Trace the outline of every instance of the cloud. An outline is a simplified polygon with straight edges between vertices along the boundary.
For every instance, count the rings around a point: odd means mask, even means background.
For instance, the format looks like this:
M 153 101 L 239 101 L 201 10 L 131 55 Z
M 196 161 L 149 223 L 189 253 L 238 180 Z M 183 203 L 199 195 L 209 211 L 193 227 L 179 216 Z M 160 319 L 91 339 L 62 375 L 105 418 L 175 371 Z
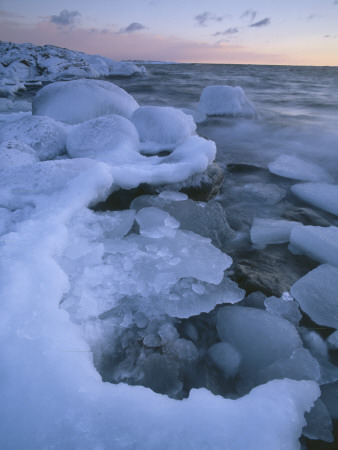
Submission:
M 310 14 L 307 18 L 307 20 L 311 21 L 312 20 L 317 19 L 315 18 L 320 18 L 321 16 L 317 14 L 314 13 Z
M 221 22 L 223 19 L 224 18 L 213 13 L 209 12 L 206 11 L 206 12 L 200 14 L 194 17 L 195 22 L 196 21 L 199 26 L 207 26 L 210 21 L 214 21 Z
M 271 22 L 270 18 L 267 17 L 263 19 L 248 26 L 251 27 L 261 27 L 269 25 Z
M 256 11 L 252 9 L 248 9 L 239 17 L 242 19 L 249 19 L 250 23 L 254 21 L 257 15 L 257 11 Z
M 335 0 L 334 3 L 334 5 L 338 4 L 338 0 Z
M 234 28 L 229 28 L 223 31 L 220 31 L 213 34 L 212 36 L 216 36 L 229 35 L 235 34 L 239 32 L 239 29 L 236 27 L 232 27 Z
M 70 26 L 75 24 L 78 19 L 81 15 L 82 14 L 78 11 L 70 11 L 66 9 L 62 10 L 59 15 L 52 15 L 50 19 L 50 23 L 52 23 L 56 24 L 60 26 Z
M 0 17 L 9 18 L 22 18 L 25 16 L 21 15 L 14 13 L 9 12 L 4 10 L 0 10 Z
M 119 34 L 126 33 L 132 33 L 136 31 L 142 30 L 147 28 L 147 27 L 139 23 L 135 22 L 133 22 L 125 28 L 120 29 Z

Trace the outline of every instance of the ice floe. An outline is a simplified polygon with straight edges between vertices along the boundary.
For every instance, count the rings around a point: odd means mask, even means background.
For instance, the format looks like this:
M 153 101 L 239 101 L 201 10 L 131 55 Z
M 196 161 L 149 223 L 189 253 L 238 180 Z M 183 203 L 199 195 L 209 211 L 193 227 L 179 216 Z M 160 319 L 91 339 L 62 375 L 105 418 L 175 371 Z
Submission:
M 316 164 L 308 161 L 305 161 L 293 155 L 280 155 L 276 160 L 268 165 L 270 172 L 283 177 L 304 181 L 311 181 L 315 182 L 324 181 L 329 182 L 333 179 L 327 171 Z

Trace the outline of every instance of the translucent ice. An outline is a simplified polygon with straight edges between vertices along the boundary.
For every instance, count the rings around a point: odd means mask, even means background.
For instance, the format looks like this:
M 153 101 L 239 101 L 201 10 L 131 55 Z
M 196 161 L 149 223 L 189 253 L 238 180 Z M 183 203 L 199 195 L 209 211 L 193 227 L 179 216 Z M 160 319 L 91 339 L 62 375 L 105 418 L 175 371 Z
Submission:
M 332 227 L 306 226 L 302 227 L 296 227 L 292 229 L 290 238 L 291 250 L 295 249 L 297 253 L 302 253 L 313 259 L 322 263 L 329 263 L 338 267 L 338 227 L 330 226 Z
M 291 155 L 281 155 L 273 162 L 268 165 L 269 170 L 273 173 L 287 178 L 305 181 L 311 181 L 315 182 L 320 181 L 331 181 L 331 177 L 326 170 L 315 164 L 307 161 L 302 160 L 295 156 Z
M 65 152 L 65 147 L 67 134 L 67 130 L 63 125 L 48 117 L 26 116 L 14 122 L 12 122 L 4 126 L 0 131 L 0 141 L 17 140 L 33 148 L 36 152 L 41 160 L 45 160 L 52 159 Z
M 312 205 L 338 216 L 338 186 L 326 183 L 305 183 L 301 184 L 297 184 L 291 187 L 292 192 L 298 197 L 303 200 Z
M 56 82 L 43 87 L 37 94 L 33 101 L 32 110 L 35 115 L 45 115 L 57 120 L 71 124 L 75 124 L 101 116 L 111 114 L 118 114 L 123 116 L 129 118 L 138 107 L 138 105 L 131 95 L 111 82 L 99 80 L 80 79 L 71 81 L 61 82 Z
M 198 110 L 209 116 L 219 115 L 234 116 L 244 116 L 253 117 L 255 114 L 255 108 L 246 97 L 242 88 L 238 86 L 233 88 L 234 87 L 223 85 L 218 85 L 214 86 L 208 86 L 202 92 L 198 106 Z
M 278 244 L 282 243 L 289 242 L 291 230 L 296 226 L 301 226 L 299 223 L 291 221 L 284 220 L 264 219 L 260 219 L 256 218 L 253 223 L 250 233 L 251 241 L 255 244 Z
M 208 354 L 212 361 L 222 372 L 226 378 L 232 377 L 236 375 L 240 362 L 241 357 L 234 347 L 228 343 L 224 342 L 220 342 L 215 344 L 208 349 Z
M 293 300 L 291 301 L 286 301 L 282 298 L 270 297 L 263 301 L 267 311 L 271 313 L 282 317 L 288 320 L 294 324 L 294 325 L 298 326 L 300 320 L 302 316 L 299 310 L 299 306 L 297 302 Z
M 317 324 L 335 328 L 338 328 L 338 305 L 337 301 L 338 283 L 338 268 L 331 266 L 328 264 L 324 264 L 313 270 L 297 281 L 290 289 L 291 293 L 299 303 L 303 311 Z
M 181 143 L 196 130 L 196 126 L 191 116 L 187 115 L 180 110 L 170 107 L 142 106 L 135 111 L 131 118 L 139 133 L 140 139 L 143 143 L 141 147 L 149 153 L 156 152 L 160 150 L 171 150 Z

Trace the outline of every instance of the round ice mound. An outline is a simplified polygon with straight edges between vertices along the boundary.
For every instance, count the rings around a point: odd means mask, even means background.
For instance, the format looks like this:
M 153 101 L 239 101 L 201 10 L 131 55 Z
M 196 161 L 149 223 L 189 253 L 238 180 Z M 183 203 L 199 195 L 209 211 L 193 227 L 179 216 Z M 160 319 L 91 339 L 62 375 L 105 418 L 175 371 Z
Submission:
M 40 160 L 47 160 L 52 159 L 61 154 L 65 151 L 67 132 L 64 126 L 58 123 L 49 117 L 26 116 L 14 122 L 8 124 L 0 130 L 0 142 L 11 140 L 15 140 L 27 145 L 35 150 Z
M 72 158 L 91 158 L 96 159 L 110 163 L 119 164 L 134 162 L 137 156 L 142 157 L 138 155 L 139 147 L 139 137 L 136 129 L 132 123 L 127 119 L 117 114 L 93 119 L 77 125 L 69 134 L 67 140 L 67 151 Z
M 172 150 L 178 145 L 182 143 L 195 132 L 196 126 L 192 116 L 187 115 L 178 109 L 171 107 L 144 106 L 137 109 L 132 115 L 131 120 L 137 128 L 142 143 L 142 149 L 150 153 L 155 153 L 161 150 Z
M 112 114 L 118 114 L 123 116 L 129 118 L 138 107 L 137 102 L 125 91 L 114 84 L 106 81 L 98 80 L 79 79 L 70 81 L 53 83 L 42 88 L 37 94 L 33 101 L 32 110 L 33 115 L 45 115 L 70 124 L 76 124 L 101 116 Z
M 255 114 L 255 108 L 246 97 L 242 88 L 238 86 L 233 88 L 234 87 L 224 85 L 207 86 L 202 92 L 198 106 L 198 110 L 209 116 L 238 116 L 253 117 Z
M 6 168 L 25 165 L 32 164 L 40 160 L 39 159 L 36 153 L 32 148 L 25 144 L 21 142 L 16 140 L 10 141 L 5 141 L 0 144 L 0 168 Z

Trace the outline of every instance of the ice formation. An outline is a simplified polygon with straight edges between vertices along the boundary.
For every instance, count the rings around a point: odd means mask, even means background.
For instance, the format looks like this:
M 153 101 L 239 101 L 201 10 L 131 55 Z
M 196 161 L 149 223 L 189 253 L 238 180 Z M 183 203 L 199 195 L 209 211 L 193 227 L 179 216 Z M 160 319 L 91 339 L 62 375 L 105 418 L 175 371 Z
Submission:
M 289 242 L 290 238 L 291 230 L 295 227 L 301 226 L 299 223 L 291 221 L 284 220 L 262 219 L 258 219 L 256 218 L 253 223 L 252 227 L 250 231 L 250 235 L 252 243 L 257 244 L 277 244 L 282 243 Z
M 195 132 L 196 126 L 192 118 L 180 110 L 170 107 L 143 106 L 137 109 L 132 115 L 131 120 L 138 130 L 143 150 L 149 153 L 156 153 L 160 150 L 173 150 L 178 144 L 182 143 Z
M 43 87 L 34 98 L 32 106 L 32 111 L 34 115 L 43 116 L 48 116 L 56 120 L 72 124 L 83 122 L 100 116 L 104 116 L 110 114 L 118 114 L 130 118 L 132 114 L 138 107 L 138 105 L 131 95 L 111 82 L 100 80 L 79 79 L 70 81 L 56 82 Z
M 338 269 L 328 264 L 324 264 L 315 269 L 297 281 L 291 288 L 291 293 L 299 303 L 302 309 L 315 323 L 329 327 L 338 328 L 338 305 L 337 301 L 338 277 Z
M 202 92 L 198 106 L 198 110 L 209 116 L 235 116 L 233 117 L 241 116 L 254 117 L 256 113 L 254 107 L 246 97 L 242 88 L 238 86 L 234 87 L 223 85 L 217 85 L 215 86 L 208 86 Z
M 298 197 L 303 200 L 312 205 L 319 208 L 338 216 L 338 186 L 336 185 L 325 183 L 305 183 L 301 184 L 297 184 L 291 187 L 292 192 Z
M 309 181 L 316 182 L 323 181 L 330 182 L 332 178 L 331 177 L 326 170 L 315 164 L 311 162 L 302 160 L 297 157 L 293 155 L 280 155 L 276 160 L 268 165 L 270 172 L 283 177 L 304 181 Z
M 8 141 L 4 141 L 0 143 L 0 167 L 4 168 L 29 164 L 39 161 L 37 154 L 31 147 L 19 141 L 15 140 L 10 140 Z
M 292 229 L 290 238 L 291 250 L 295 250 L 297 253 L 301 253 L 321 263 L 329 263 L 335 266 L 338 266 L 338 227 L 332 226 L 328 227 L 310 226 L 305 226 Z

